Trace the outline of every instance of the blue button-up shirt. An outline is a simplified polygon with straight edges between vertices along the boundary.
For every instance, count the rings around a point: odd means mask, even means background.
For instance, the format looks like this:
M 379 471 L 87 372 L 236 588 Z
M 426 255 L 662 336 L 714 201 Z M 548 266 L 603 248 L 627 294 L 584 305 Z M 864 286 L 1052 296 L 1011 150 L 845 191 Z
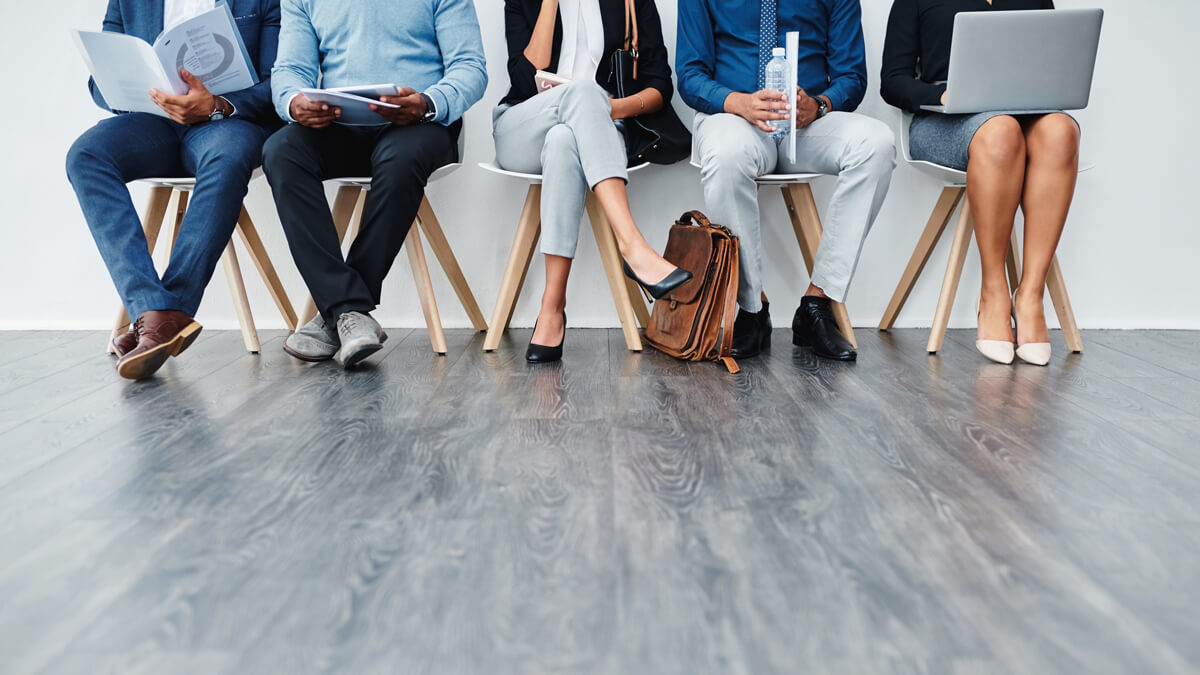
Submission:
M 755 92 L 758 88 L 760 0 L 679 0 L 676 65 L 679 91 L 684 101 L 697 110 L 711 114 L 722 113 L 725 100 L 731 92 Z M 783 33 L 794 31 L 799 33 L 798 83 L 809 95 L 823 94 L 829 98 L 835 110 L 852 111 L 861 103 L 866 90 L 867 76 L 859 0 L 778 0 L 778 41 L 776 46 L 783 46 Z

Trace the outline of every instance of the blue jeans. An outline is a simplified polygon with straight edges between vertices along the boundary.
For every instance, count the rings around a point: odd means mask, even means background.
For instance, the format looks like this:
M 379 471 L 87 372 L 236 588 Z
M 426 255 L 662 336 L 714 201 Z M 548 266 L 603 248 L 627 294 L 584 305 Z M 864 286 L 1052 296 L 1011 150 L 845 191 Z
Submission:
M 268 129 L 238 118 L 187 126 L 146 113 L 128 113 L 105 119 L 83 134 L 72 146 L 66 160 L 67 173 L 96 244 L 131 318 L 151 310 L 178 310 L 194 316 L 217 263 L 231 237 L 254 169 L 259 165 L 263 144 L 269 135 Z M 147 241 L 126 184 L 145 177 L 196 177 L 196 184 L 167 269 L 160 280 L 147 245 Z

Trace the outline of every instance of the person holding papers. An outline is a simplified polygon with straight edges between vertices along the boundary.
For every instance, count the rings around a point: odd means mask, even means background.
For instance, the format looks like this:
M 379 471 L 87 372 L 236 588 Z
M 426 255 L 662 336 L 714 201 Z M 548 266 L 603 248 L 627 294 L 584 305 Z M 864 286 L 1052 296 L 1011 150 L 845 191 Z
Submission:
M 386 335 L 370 314 L 380 302 L 382 283 L 403 244 L 420 205 L 428 178 L 437 169 L 455 160 L 463 113 L 483 96 L 487 77 L 480 31 L 472 0 L 361 0 L 352 4 L 330 0 L 284 0 L 279 58 L 271 81 L 277 112 L 291 123 L 271 138 L 264 149 L 264 165 L 293 256 L 319 311 L 319 316 L 286 339 L 285 352 L 306 361 L 334 360 L 348 368 L 380 349 Z M 322 185 L 323 180 L 349 176 L 373 176 L 360 232 L 344 259 Z M 368 106 L 375 119 L 366 126 L 340 124 L 340 107 L 309 98 L 303 90 L 317 88 L 318 84 L 327 89 L 359 87 L 372 96 L 379 92 L 378 83 L 391 83 L 391 94 Z
M 882 96 L 888 103 L 915 114 L 910 127 L 910 154 L 915 158 L 967 172 L 966 189 L 981 261 L 982 282 L 978 312 L 977 349 L 989 360 L 1009 364 L 1016 358 L 1035 365 L 1048 365 L 1052 353 L 1044 311 L 1045 282 L 1072 202 L 1078 170 L 1080 130 L 1074 119 L 1065 113 L 1024 114 L 999 111 L 953 115 L 922 111 L 921 106 L 945 104 L 955 15 L 964 11 L 1054 9 L 1051 0 L 1005 0 L 993 6 L 990 0 L 896 0 L 890 14 L 882 61 Z M 1006 272 L 1006 261 L 1018 206 L 1025 216 L 1023 269 L 1019 289 L 1010 296 Z M 1014 343 L 1013 320 L 1018 334 Z
M 531 363 L 560 361 L 566 326 L 566 289 L 588 189 L 593 190 L 610 223 L 628 275 L 658 298 L 690 280 L 691 274 L 666 261 L 649 246 L 632 217 L 626 191 L 628 148 L 622 131 L 625 119 L 654 114 L 669 107 L 673 91 L 669 62 L 656 6 L 652 0 L 637 0 L 634 4 L 637 25 L 628 27 L 639 36 L 638 62 L 632 94 L 618 97 L 614 81 L 613 54 L 623 48 L 628 19 L 626 1 L 614 0 L 506 0 L 505 10 L 511 89 L 493 113 L 497 163 L 506 170 L 542 174 L 541 211 L 546 280 L 539 316 L 525 358 Z M 539 92 L 539 82 L 551 70 L 562 84 Z
M 260 83 L 215 97 L 197 76 L 184 70 L 179 73 L 188 88 L 181 95 L 156 89 L 143 94 L 157 113 L 111 111 L 118 114 L 101 121 L 75 141 L 66 159 L 67 173 L 92 234 L 129 315 L 135 319 L 129 332 L 113 340 L 120 376 L 132 379 L 147 377 L 189 346 L 201 329 L 193 318 L 218 259 L 232 235 L 253 170 L 260 164 L 262 144 L 280 124 L 271 107 L 269 76 L 276 54 L 280 15 L 278 0 L 231 0 L 229 8 Z M 196 177 L 196 184 L 168 266 L 160 279 L 126 184 L 144 177 Z M 110 0 L 103 25 L 104 31 L 128 34 L 150 42 L 164 29 L 215 8 L 213 0 Z M 111 110 L 95 80 L 88 83 L 97 106 Z
M 845 361 L 855 360 L 858 354 L 838 330 L 830 301 L 844 301 L 866 237 L 886 196 L 895 164 L 894 135 L 884 123 L 853 112 L 864 97 L 867 79 L 859 0 L 679 0 L 676 67 L 682 99 L 698 111 L 694 125 L 694 155 L 701 168 L 707 215 L 740 236 L 739 313 L 735 323 L 733 357 L 753 357 L 769 346 L 771 331 L 769 309 L 762 287 L 762 245 L 755 178 L 770 173 L 818 173 L 838 175 L 811 280 L 792 324 L 794 345 L 811 345 L 818 356 Z M 764 90 L 764 68 L 785 32 L 798 32 L 797 90 L 793 93 Z M 772 137 L 771 120 L 789 120 L 796 117 L 796 150 L 794 163 L 786 155 L 787 137 Z

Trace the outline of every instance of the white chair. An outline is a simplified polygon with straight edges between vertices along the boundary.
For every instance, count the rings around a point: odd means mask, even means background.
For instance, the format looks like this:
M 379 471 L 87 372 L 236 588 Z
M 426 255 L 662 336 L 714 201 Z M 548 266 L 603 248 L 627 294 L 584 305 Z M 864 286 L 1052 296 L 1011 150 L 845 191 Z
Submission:
M 493 163 L 479 163 L 483 169 L 496 174 L 526 182 L 528 187 L 525 201 L 493 314 L 483 348 L 485 352 L 496 351 L 510 322 L 540 235 L 540 203 L 542 175 L 507 171 Z M 638 330 L 638 322 L 644 327 L 649 323 L 649 313 L 642 300 L 637 283 L 625 276 L 620 255 L 610 224 L 593 193 L 588 191 L 586 206 L 608 282 L 617 309 L 627 346 L 630 351 L 641 352 L 643 347 Z M 628 169 L 630 173 L 645 168 L 648 162 Z
M 760 187 L 775 186 L 780 188 L 808 273 L 811 279 L 816 257 L 823 231 L 823 227 L 811 188 L 811 183 L 825 174 L 805 173 L 795 174 L 769 174 L 759 177 L 755 183 Z M 857 343 L 847 309 L 843 303 L 833 302 L 832 307 L 840 332 L 857 350 Z M 693 160 L 692 167 L 701 168 Z
M 942 182 L 943 190 L 878 327 L 883 332 L 891 329 L 956 209 L 961 204 L 961 210 L 926 350 L 933 355 L 942 347 L 974 227 L 966 194 L 966 173 L 930 162 L 913 160 L 910 153 L 909 132 L 912 114 L 896 114 L 893 119 L 899 122 L 899 128 L 895 130 L 904 160 L 919 171 Z M 1048 273 L 1046 285 L 1060 322 L 1065 342 L 1072 352 L 1082 353 L 1083 345 L 1057 256 L 1054 256 Z M 1006 266 L 1011 289 L 1015 291 L 1020 279 L 1020 239 L 1014 227 Z M 1080 173 L 1091 169 L 1093 165 L 1080 165 Z
M 434 352 L 440 355 L 447 354 L 447 344 L 419 231 L 423 232 L 476 330 L 487 331 L 487 325 L 440 224 L 427 197 L 423 197 L 414 224 L 404 242 Z M 372 182 L 371 177 L 347 177 L 327 181 L 338 188 L 332 211 L 333 219 L 340 242 L 352 243 L 358 234 L 368 193 Z M 458 136 L 458 161 L 439 168 L 430 175 L 429 182 L 443 178 L 460 168 L 464 150 L 465 131 Z M 310 295 L 300 316 L 299 325 L 304 325 L 318 314 L 315 304 Z
M 137 181 L 151 186 L 150 196 L 143 220 L 143 228 L 151 254 L 153 254 L 171 201 L 175 199 L 174 220 L 166 253 L 168 262 L 178 236 L 179 230 L 187 210 L 189 197 L 195 186 L 195 178 L 151 178 Z M 235 230 L 240 237 L 290 331 L 295 330 L 297 323 L 296 315 L 251 218 L 243 205 Z M 246 349 L 252 353 L 260 352 L 260 345 L 234 245 L 230 239 L 221 258 L 222 265 L 233 299 Z M 129 330 L 130 320 L 126 308 L 122 305 L 107 347 L 109 353 L 115 353 L 111 340 Z M 260 169 L 252 175 L 252 182 L 263 175 Z

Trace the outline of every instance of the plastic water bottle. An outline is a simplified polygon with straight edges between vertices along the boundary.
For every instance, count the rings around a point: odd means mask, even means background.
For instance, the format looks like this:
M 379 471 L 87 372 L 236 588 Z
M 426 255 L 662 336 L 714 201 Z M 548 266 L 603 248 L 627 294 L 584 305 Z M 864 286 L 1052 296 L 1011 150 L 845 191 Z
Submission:
M 773 48 L 773 57 L 767 64 L 765 68 L 765 89 L 783 92 L 786 97 L 787 79 L 787 62 L 784 48 Z M 775 129 L 771 136 L 778 138 L 786 135 L 790 130 L 790 120 L 770 120 L 768 124 Z M 788 110 L 777 110 L 776 112 L 788 113 Z

